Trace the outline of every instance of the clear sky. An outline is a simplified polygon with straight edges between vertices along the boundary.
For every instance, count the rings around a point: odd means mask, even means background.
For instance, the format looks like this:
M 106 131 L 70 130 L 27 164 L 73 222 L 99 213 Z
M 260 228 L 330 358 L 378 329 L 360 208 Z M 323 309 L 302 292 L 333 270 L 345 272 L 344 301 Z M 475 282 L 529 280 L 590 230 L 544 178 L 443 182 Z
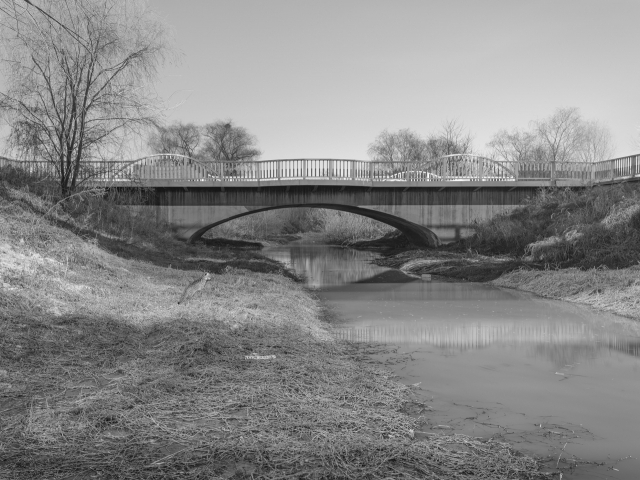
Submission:
M 423 135 L 437 131 L 445 119 L 458 119 L 473 133 L 475 150 L 483 150 L 493 134 L 502 128 L 527 127 L 530 121 L 550 115 L 558 107 L 578 107 L 584 118 L 603 121 L 612 130 L 618 156 L 640 152 L 640 0 L 187 0 L 151 0 L 151 5 L 172 27 L 181 62 L 164 68 L 157 90 L 170 104 L 166 120 L 201 124 L 230 118 L 257 136 L 264 159 L 316 157 L 365 159 L 368 145 L 384 129 L 410 128 Z

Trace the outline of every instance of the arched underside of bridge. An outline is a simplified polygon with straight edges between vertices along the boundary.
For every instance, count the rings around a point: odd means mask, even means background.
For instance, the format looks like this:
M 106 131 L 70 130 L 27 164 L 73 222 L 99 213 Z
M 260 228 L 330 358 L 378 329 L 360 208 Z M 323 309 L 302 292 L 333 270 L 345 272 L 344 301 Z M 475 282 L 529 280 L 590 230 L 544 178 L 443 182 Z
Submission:
M 404 234 L 410 242 L 417 246 L 423 246 L 436 247 L 441 245 L 441 241 L 436 234 L 426 227 L 387 213 L 354 206 L 318 203 L 316 204 L 301 204 L 281 205 L 257 209 L 247 212 L 231 216 L 223 220 L 212 223 L 201 228 L 191 235 L 188 239 L 188 243 L 192 243 L 199 239 L 209 230 L 217 226 L 232 220 L 248 215 L 271 210 L 287 208 L 320 208 L 336 210 L 348 212 L 360 215 L 382 222 L 395 228 Z

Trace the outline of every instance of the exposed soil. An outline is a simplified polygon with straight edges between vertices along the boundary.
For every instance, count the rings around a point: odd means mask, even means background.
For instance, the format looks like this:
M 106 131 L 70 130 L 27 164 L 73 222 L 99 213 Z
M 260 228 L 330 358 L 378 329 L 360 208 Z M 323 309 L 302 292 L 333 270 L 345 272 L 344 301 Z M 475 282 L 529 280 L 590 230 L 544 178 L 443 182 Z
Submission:
M 397 269 L 404 273 L 411 275 L 431 274 L 458 281 L 489 282 L 497 286 L 522 290 L 546 297 L 584 304 L 630 318 L 640 319 L 640 305 L 638 300 L 640 293 L 640 266 L 637 265 L 619 269 L 597 268 L 584 269 L 572 268 L 551 268 L 547 265 L 504 255 L 489 256 L 460 251 L 459 245 L 450 245 L 440 249 L 410 250 L 387 250 L 374 262 L 379 265 Z

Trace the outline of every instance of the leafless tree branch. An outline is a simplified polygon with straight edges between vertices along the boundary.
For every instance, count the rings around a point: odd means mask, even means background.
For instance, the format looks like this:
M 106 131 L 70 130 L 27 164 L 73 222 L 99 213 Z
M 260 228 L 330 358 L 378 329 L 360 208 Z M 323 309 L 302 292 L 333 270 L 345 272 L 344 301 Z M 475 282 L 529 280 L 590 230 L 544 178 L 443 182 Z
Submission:
M 166 25 L 157 19 L 142 0 L 121 1 L 117 0 L 0 0 L 0 36 L 1 58 L 8 87 L 6 92 L 0 92 L 0 111 L 11 128 L 8 144 L 19 157 L 26 159 L 46 160 L 55 167 L 63 196 L 68 196 L 77 186 L 79 173 L 83 163 L 103 156 L 104 151 L 121 142 L 124 136 L 141 133 L 142 129 L 158 124 L 161 115 L 160 102 L 152 87 L 159 67 L 170 52 Z

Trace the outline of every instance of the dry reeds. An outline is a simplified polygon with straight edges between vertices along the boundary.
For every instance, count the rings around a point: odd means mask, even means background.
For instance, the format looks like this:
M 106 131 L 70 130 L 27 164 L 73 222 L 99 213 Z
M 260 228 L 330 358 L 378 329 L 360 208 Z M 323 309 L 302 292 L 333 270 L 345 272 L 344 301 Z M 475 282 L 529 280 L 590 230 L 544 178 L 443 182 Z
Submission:
M 583 269 L 604 266 L 611 268 L 624 268 L 640 261 L 640 187 L 631 183 L 607 187 L 597 187 L 581 190 L 562 189 L 542 190 L 524 205 L 508 213 L 484 222 L 477 222 L 474 226 L 476 234 L 465 242 L 465 246 L 484 254 L 506 254 L 526 257 L 530 260 L 541 262 L 554 267 L 579 267 Z
M 318 211 L 321 227 L 321 233 L 325 242 L 330 244 L 341 245 L 350 245 L 359 241 L 374 240 L 396 230 L 393 227 L 366 217 L 352 213 L 325 209 Z

